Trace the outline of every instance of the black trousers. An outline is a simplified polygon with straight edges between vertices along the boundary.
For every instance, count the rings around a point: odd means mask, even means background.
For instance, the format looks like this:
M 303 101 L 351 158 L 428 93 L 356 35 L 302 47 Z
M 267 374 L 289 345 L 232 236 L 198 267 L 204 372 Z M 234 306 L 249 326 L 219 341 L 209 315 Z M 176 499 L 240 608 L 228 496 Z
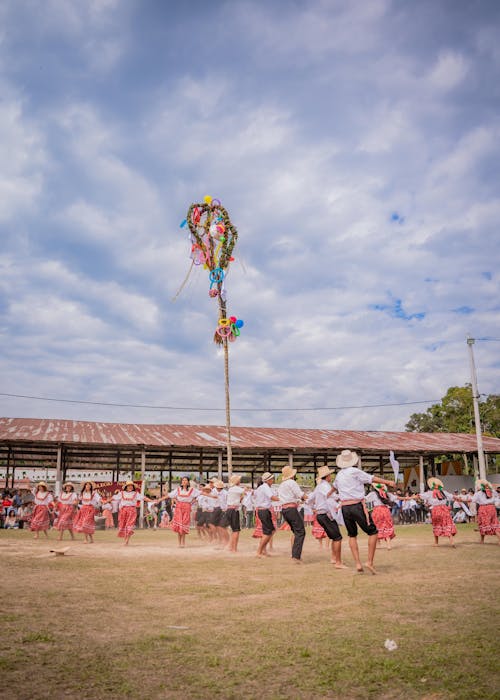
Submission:
M 297 508 L 282 508 L 282 514 L 284 519 L 289 525 L 294 535 L 294 541 L 292 547 L 292 558 L 300 560 L 306 532 L 305 530 L 303 518 Z

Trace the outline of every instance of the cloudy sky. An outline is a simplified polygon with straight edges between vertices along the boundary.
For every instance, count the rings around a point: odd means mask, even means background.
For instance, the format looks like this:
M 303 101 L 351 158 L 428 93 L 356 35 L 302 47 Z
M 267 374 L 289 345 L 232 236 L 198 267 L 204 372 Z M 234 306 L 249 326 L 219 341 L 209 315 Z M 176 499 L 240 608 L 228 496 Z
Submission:
M 99 403 L 144 405 L 171 409 L 64 403 L 0 396 L 0 415 L 146 423 L 224 423 L 224 399 L 223 357 L 212 341 L 218 306 L 208 295 L 207 272 L 196 267 L 176 301 L 172 301 L 189 269 L 189 241 L 181 223 L 190 204 L 208 195 L 222 200 L 240 234 L 227 282 L 229 311 L 246 322 L 240 338 L 230 348 L 232 419 L 236 425 L 401 430 L 412 412 L 425 410 L 429 403 L 352 409 L 357 406 L 439 401 L 449 387 L 470 381 L 466 335 L 474 335 L 479 391 L 499 393 L 500 59 L 500 7 L 496 0 L 214 0 L 210 2 L 147 0 L 1 0 L 0 7 L 0 303 L 2 393 Z

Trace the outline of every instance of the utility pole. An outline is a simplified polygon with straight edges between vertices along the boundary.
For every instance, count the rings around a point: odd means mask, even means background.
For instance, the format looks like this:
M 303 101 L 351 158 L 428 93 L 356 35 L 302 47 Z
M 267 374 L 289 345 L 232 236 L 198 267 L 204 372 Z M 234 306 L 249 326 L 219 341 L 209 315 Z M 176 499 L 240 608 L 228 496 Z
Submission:
M 472 394 L 474 413 L 477 443 L 479 467 L 479 479 L 486 479 L 486 468 L 483 447 L 481 426 L 478 401 L 479 397 L 473 351 L 473 347 L 475 340 L 469 335 L 467 338 L 467 343 L 469 351 L 470 366 L 471 372 L 471 378 Z

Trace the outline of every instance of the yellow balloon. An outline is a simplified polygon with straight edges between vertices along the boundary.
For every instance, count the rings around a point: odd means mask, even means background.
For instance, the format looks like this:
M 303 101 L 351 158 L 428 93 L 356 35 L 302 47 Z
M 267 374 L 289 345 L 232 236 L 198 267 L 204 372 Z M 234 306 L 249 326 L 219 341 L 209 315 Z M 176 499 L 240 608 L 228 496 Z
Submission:
M 225 327 L 230 325 L 230 320 L 226 318 L 220 318 L 219 321 L 219 326 Z
M 204 198 L 204 202 L 208 204 L 210 204 L 212 200 L 212 197 L 208 195 L 207 194 Z

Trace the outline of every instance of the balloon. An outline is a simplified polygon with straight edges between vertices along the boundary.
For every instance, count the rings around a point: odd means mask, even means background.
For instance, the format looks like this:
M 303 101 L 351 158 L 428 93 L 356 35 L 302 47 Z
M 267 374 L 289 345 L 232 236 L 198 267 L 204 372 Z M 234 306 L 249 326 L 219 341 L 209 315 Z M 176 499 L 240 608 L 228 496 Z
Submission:
M 208 195 L 207 194 L 204 198 L 205 203 L 209 204 L 209 206 L 212 202 L 212 197 Z
M 239 319 L 237 321 L 236 319 L 235 326 L 238 328 L 242 328 L 244 325 L 244 321 Z

